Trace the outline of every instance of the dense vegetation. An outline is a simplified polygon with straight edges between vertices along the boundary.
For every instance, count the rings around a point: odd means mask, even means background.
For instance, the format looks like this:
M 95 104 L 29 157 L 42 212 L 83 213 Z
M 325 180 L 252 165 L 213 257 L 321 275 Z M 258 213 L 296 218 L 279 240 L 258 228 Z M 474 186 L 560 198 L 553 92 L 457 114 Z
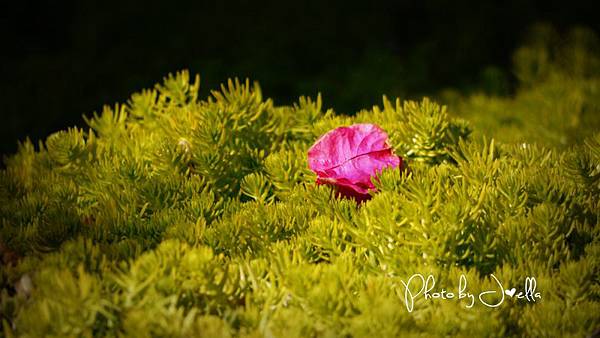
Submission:
M 522 85 L 513 98 L 447 92 L 440 96 L 449 108 L 426 98 L 419 101 L 389 100 L 349 117 L 324 109 L 321 98 L 302 97 L 293 106 L 277 106 L 263 96 L 257 83 L 231 81 L 206 99 L 198 98 L 199 78 L 184 72 L 171 75 L 153 89 L 134 94 L 126 104 L 109 107 L 87 119 L 89 128 L 71 128 L 55 133 L 36 146 L 28 140 L 21 144 L 18 153 L 6 159 L 6 169 L 0 172 L 0 240 L 2 259 L 0 308 L 4 336 L 238 336 L 242 337 L 401 336 L 583 336 L 600 328 L 600 235 L 597 224 L 600 213 L 600 58 L 588 49 L 590 36 L 584 31 L 573 31 L 572 44 L 556 50 L 544 42 L 524 46 L 515 53 L 515 69 Z M 394 150 L 408 163 L 409 171 L 385 170 L 376 183 L 379 191 L 365 204 L 335 197 L 328 186 L 315 186 L 315 177 L 306 164 L 306 151 L 319 136 L 334 128 L 359 122 L 376 123 L 388 132 Z M 494 277 L 506 287 L 522 290 L 529 277 L 535 277 L 541 299 L 530 301 L 495 293 L 485 299 L 489 304 L 504 299 L 498 308 L 487 307 L 477 300 L 471 309 L 466 300 L 417 299 L 411 312 L 407 308 L 404 285 L 414 273 L 435 276 L 435 289 L 456 292 L 462 274 L 472 294 L 497 288 Z

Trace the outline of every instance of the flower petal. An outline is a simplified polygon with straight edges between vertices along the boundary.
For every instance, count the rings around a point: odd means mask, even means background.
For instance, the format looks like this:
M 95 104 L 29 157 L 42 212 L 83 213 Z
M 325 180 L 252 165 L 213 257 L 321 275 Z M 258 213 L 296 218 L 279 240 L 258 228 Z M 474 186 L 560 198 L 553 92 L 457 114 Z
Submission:
M 340 127 L 330 131 L 318 139 L 308 152 L 309 167 L 318 175 L 317 184 L 330 184 L 336 186 L 340 194 L 347 197 L 353 197 L 358 200 L 363 200 L 369 198 L 368 191 L 375 189 L 371 179 L 381 170 L 388 167 L 396 168 L 402 166 L 402 159 L 392 153 L 392 149 L 388 142 L 388 136 L 381 128 L 373 124 L 357 124 L 347 127 Z

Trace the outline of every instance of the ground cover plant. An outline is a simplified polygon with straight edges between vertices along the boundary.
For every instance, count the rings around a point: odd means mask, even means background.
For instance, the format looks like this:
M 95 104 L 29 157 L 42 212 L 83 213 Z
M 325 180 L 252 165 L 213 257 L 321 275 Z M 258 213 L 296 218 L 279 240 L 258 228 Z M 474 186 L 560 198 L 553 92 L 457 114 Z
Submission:
M 6 158 L 6 168 L 0 172 L 0 240 L 2 259 L 0 306 L 3 336 L 270 337 L 523 336 L 540 337 L 585 336 L 600 328 L 600 236 L 597 224 L 600 211 L 600 84 L 598 55 L 589 50 L 589 31 L 574 30 L 573 44 L 556 50 L 544 43 L 526 45 L 515 53 L 515 70 L 522 83 L 513 97 L 443 93 L 435 99 L 405 100 L 384 97 L 381 103 L 349 117 L 325 108 L 321 97 L 302 97 L 293 105 L 278 105 L 264 96 L 256 82 L 231 80 L 208 98 L 198 98 L 199 78 L 184 71 L 168 76 L 154 88 L 133 94 L 128 102 L 110 107 L 86 119 L 90 128 L 69 128 L 55 133 L 36 145 L 28 140 L 21 143 L 18 153 Z M 319 137 L 335 128 L 362 123 L 375 124 L 387 133 L 391 147 L 407 167 L 385 168 L 372 183 L 377 189 L 363 202 L 337 197 L 330 185 L 316 185 L 317 175 L 309 169 L 307 152 Z

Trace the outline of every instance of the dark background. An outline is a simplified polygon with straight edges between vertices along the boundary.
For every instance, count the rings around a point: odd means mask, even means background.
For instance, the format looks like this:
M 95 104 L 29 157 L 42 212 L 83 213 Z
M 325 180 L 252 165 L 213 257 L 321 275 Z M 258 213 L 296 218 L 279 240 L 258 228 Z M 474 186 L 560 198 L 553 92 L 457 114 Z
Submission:
M 81 115 L 101 110 L 102 105 L 126 101 L 133 92 L 153 86 L 168 73 L 183 69 L 200 74 L 202 98 L 229 77 L 249 78 L 260 82 L 265 96 L 273 98 L 277 104 L 289 104 L 302 95 L 313 96 L 322 91 L 325 106 L 349 114 L 380 102 L 381 94 L 409 98 L 451 87 L 466 93 L 477 89 L 503 95 L 509 94 L 516 84 L 510 68 L 512 51 L 520 45 L 530 24 L 542 21 L 552 24 L 559 32 L 580 24 L 598 32 L 598 14 L 591 1 L 403 1 L 389 2 L 346 1 L 148 1 L 138 3 L 111 1 L 94 2 L 78 1 L 18 1 L 8 5 L 0 5 L 1 71 L 0 96 L 0 154 L 14 153 L 18 141 L 28 136 L 36 143 L 54 131 L 75 125 L 84 126 Z

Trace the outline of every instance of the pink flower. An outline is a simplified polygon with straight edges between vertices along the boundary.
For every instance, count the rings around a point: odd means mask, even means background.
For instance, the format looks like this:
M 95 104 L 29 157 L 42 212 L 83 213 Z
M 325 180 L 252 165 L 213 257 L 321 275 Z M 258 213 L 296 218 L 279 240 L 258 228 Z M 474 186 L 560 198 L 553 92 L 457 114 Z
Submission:
M 388 142 L 388 136 L 379 126 L 372 124 L 356 124 L 348 127 L 340 127 L 330 131 L 318 139 L 308 152 L 308 161 L 310 169 L 317 174 L 317 184 L 329 184 L 335 186 L 339 195 L 361 202 L 370 198 L 369 191 L 376 189 L 371 180 L 378 172 L 387 167 L 402 169 L 403 161 L 399 156 L 394 155 L 391 147 Z

